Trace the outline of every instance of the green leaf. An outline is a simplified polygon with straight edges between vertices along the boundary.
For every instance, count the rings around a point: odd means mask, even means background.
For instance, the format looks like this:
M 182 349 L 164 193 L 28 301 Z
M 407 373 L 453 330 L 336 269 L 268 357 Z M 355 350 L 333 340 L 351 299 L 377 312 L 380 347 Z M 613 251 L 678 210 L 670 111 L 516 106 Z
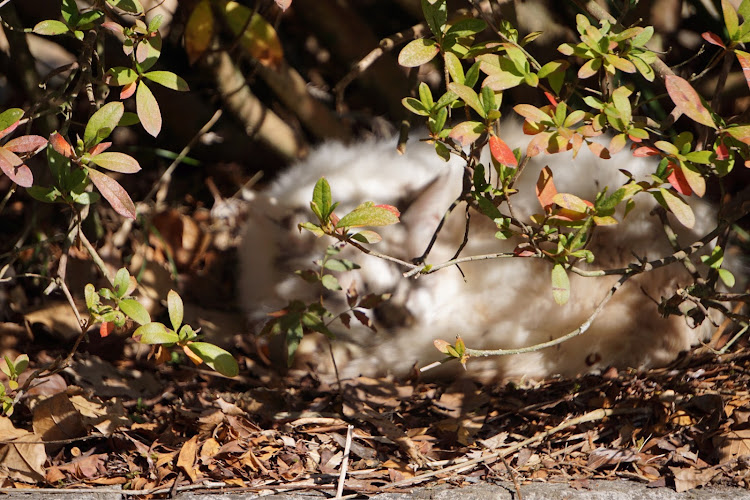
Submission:
M 24 113 L 23 109 L 17 108 L 10 108 L 1 113 L 0 114 L 0 137 L 7 135 L 9 129 L 17 124 L 18 121 L 23 117 Z
M 131 68 L 119 66 L 108 69 L 108 72 L 107 72 L 110 77 L 109 84 L 116 86 L 123 86 L 131 83 L 137 80 L 138 76 L 137 72 Z
M 399 213 L 395 208 L 381 205 L 375 205 L 371 202 L 367 202 L 362 204 L 349 213 L 342 217 L 336 225 L 337 228 L 347 228 L 369 226 L 384 226 L 394 224 L 399 222 Z
M 61 12 L 63 19 L 67 25 L 72 27 L 76 25 L 78 21 L 79 17 L 79 11 L 75 0 L 62 0 Z
M 558 305 L 563 305 L 568 302 L 570 294 L 570 285 L 569 278 L 562 264 L 559 263 L 554 265 L 551 273 L 553 298 Z
M 721 0 L 723 14 L 725 25 L 727 29 L 729 35 L 732 40 L 737 40 L 737 33 L 739 25 L 739 22 L 737 14 L 732 4 L 727 0 Z
M 487 28 L 487 24 L 483 20 L 474 18 L 465 18 L 453 23 L 446 32 L 446 35 L 454 35 L 459 38 L 464 37 L 472 36 L 483 31 Z
M 156 32 L 159 28 L 161 25 L 163 21 L 163 16 L 162 14 L 158 14 L 151 19 L 148 25 L 147 30 L 151 33 Z
M 152 322 L 141 326 L 134 331 L 133 336 L 138 342 L 151 345 L 158 344 L 173 344 L 179 341 L 178 335 L 175 332 L 170 330 L 164 325 L 158 322 Z
M 705 106 L 700 96 L 687 81 L 680 77 L 675 75 L 669 75 L 665 77 L 666 88 L 670 97 L 680 111 L 693 120 L 709 127 L 716 129 L 717 127 L 712 117 L 710 112 Z
M 106 104 L 94 113 L 89 120 L 84 132 L 84 140 L 86 149 L 89 149 L 108 137 L 117 125 L 124 112 L 124 106 L 122 102 L 115 101 Z
M 474 109 L 478 114 L 484 118 L 486 114 L 477 94 L 473 89 L 465 85 L 454 82 L 448 83 L 448 88 L 457 95 L 468 105 Z
M 248 24 L 251 9 L 234 1 L 230 1 L 225 4 L 225 19 L 235 36 L 239 36 L 240 44 L 250 56 L 266 66 L 277 67 L 283 60 L 283 52 L 281 43 L 275 30 L 262 16 L 255 12 Z
M 143 76 L 148 79 L 173 90 L 180 91 L 188 91 L 189 89 L 188 85 L 184 79 L 172 72 L 168 71 L 151 71 L 143 74 Z
M 440 39 L 447 20 L 447 4 L 446 0 L 421 0 L 421 3 L 423 14 L 428 25 L 433 34 Z
M 719 277 L 726 286 L 730 288 L 734 287 L 735 283 L 735 277 L 731 272 L 727 270 L 722 268 L 717 270 Z
M 183 302 L 178 293 L 173 290 L 169 290 L 167 297 L 167 304 L 170 321 L 174 330 L 178 330 L 182 323 L 184 315 L 184 307 Z
M 135 299 L 131 298 L 120 300 L 119 305 L 121 311 L 140 325 L 145 325 L 151 322 L 150 316 L 145 307 Z
M 146 132 L 155 137 L 159 134 L 162 124 L 162 119 L 159 106 L 152 92 L 144 82 L 139 81 L 136 92 L 136 105 L 137 113 L 143 127 Z
M 143 13 L 143 8 L 139 0 L 106 0 L 108 4 L 132 14 L 139 14 Z
M 34 199 L 43 203 L 54 203 L 62 194 L 59 189 L 53 186 L 52 187 L 33 186 L 26 188 L 26 192 Z
M 203 342 L 191 342 L 187 347 L 204 361 L 210 367 L 225 376 L 230 377 L 234 377 L 238 375 L 239 371 L 238 363 L 229 352 L 219 347 L 209 343 Z
M 369 244 L 374 244 L 382 241 L 382 237 L 377 233 L 373 231 L 369 230 L 363 230 L 356 233 L 351 236 L 352 239 L 362 243 Z
M 429 110 L 425 107 L 421 100 L 411 97 L 407 97 L 402 99 L 402 105 L 408 110 L 415 114 L 422 116 L 429 116 L 430 114 Z
M 91 180 L 105 199 L 109 202 L 113 209 L 119 214 L 127 218 L 135 219 L 136 215 L 136 209 L 132 200 L 125 189 L 116 181 L 112 178 L 93 169 L 87 169 L 88 175 Z
M 692 228 L 695 224 L 695 216 L 689 205 L 682 200 L 679 196 L 664 188 L 659 188 L 659 192 L 654 194 L 661 194 L 661 199 L 657 196 L 657 200 L 666 208 L 672 212 L 681 224 L 688 228 Z
M 439 48 L 436 41 L 429 39 L 417 39 L 407 44 L 401 51 L 398 57 L 398 61 L 401 66 L 408 67 L 418 67 L 432 60 L 439 52 Z
M 337 278 L 335 276 L 328 274 L 322 276 L 321 283 L 326 289 L 334 291 L 341 290 L 342 288 L 339 283 Z
M 84 288 L 84 295 L 87 308 L 91 313 L 100 303 L 99 296 L 96 292 L 94 285 L 89 282 Z
M 418 88 L 419 97 L 421 102 L 422 102 L 426 109 L 431 109 L 434 105 L 434 100 L 431 91 L 429 87 L 425 82 L 421 82 Z
M 90 10 L 90 11 L 82 13 L 76 25 L 77 29 L 86 30 L 92 29 L 96 25 L 98 21 L 104 17 L 104 13 L 99 10 Z
M 117 272 L 114 279 L 113 285 L 116 297 L 120 298 L 124 297 L 127 292 L 130 285 L 130 274 L 126 268 L 120 268 Z
M 458 58 L 454 53 L 450 52 L 445 52 L 444 57 L 445 65 L 453 81 L 460 84 L 465 84 L 465 75 L 462 64 Z
M 215 24 L 212 6 L 210 0 L 201 0 L 196 4 L 185 25 L 184 34 L 185 50 L 188 55 L 190 64 L 194 64 L 209 48 L 214 34 Z
M 328 222 L 332 209 L 332 196 L 330 186 L 325 177 L 321 177 L 316 183 L 313 190 L 312 201 L 318 209 L 320 213 L 318 215 L 322 223 Z
M 134 173 L 141 170 L 139 163 L 132 157 L 123 153 L 115 152 L 105 152 L 91 157 L 90 161 L 105 169 L 122 173 Z
M 35 25 L 32 31 L 38 35 L 49 36 L 53 36 L 62 34 L 66 33 L 70 30 L 67 25 L 59 21 L 53 20 L 44 20 Z

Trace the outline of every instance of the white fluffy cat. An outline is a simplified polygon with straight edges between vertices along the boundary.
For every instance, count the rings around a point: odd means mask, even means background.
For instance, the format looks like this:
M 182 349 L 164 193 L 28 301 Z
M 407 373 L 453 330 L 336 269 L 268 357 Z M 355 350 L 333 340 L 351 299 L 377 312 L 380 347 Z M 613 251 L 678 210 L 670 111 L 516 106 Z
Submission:
M 586 278 L 570 273 L 571 291 L 569 303 L 559 307 L 552 298 L 549 263 L 538 259 L 500 259 L 464 263 L 460 270 L 453 266 L 412 280 L 401 277 L 406 269 L 349 248 L 344 255 L 362 267 L 339 278 L 344 290 L 352 279 L 360 292 L 393 293 L 392 304 L 374 315 L 377 334 L 353 321 L 351 331 L 336 323 L 334 351 L 341 376 L 406 374 L 416 362 L 422 365 L 445 357 L 433 347 L 433 339 L 453 340 L 460 334 L 468 347 L 480 349 L 524 347 L 557 338 L 581 326 L 619 277 Z M 394 205 L 402 210 L 402 223 L 377 230 L 384 238 L 372 248 L 407 261 L 423 253 L 443 213 L 460 192 L 463 164 L 456 159 L 446 164 L 436 156 L 432 145 L 411 141 L 404 156 L 395 151 L 395 140 L 368 141 L 350 145 L 326 142 L 280 176 L 264 191 L 254 193 L 240 251 L 240 298 L 255 331 L 259 331 L 270 312 L 283 308 L 292 298 L 312 302 L 319 296 L 320 287 L 312 287 L 292 272 L 310 267 L 334 240 L 297 230 L 298 222 L 316 220 L 309 208 L 314 183 L 324 175 L 330 184 L 334 200 L 342 202 L 336 212 L 341 216 L 365 200 Z M 693 282 L 683 266 L 678 263 L 632 279 L 619 290 L 586 333 L 554 347 L 526 354 L 469 359 L 468 376 L 486 379 L 572 375 L 609 366 L 642 368 L 666 363 L 709 335 L 710 321 L 693 330 L 682 317 L 661 317 L 653 300 L 671 296 L 676 288 Z M 605 162 L 583 148 L 575 159 L 570 153 L 536 156 L 525 169 L 512 200 L 515 214 L 526 222 L 530 214 L 542 212 L 533 187 L 541 168 L 549 164 L 558 190 L 593 200 L 597 191 L 608 185 L 611 193 L 627 179 L 618 169 L 627 169 L 640 181 L 656 170 L 654 160 L 633 157 L 626 151 Z M 641 257 L 653 259 L 673 253 L 658 218 L 649 214 L 657 204 L 649 194 L 636 195 L 636 208 L 615 228 L 598 227 L 589 248 L 598 256 L 591 269 L 623 267 Z M 496 227 L 484 216 L 473 214 L 469 241 L 461 256 L 512 251 L 520 241 L 495 239 Z M 464 237 L 464 208 L 454 210 L 426 262 L 436 264 L 451 258 Z M 693 197 L 690 201 L 697 221 L 693 230 L 679 230 L 683 247 L 708 233 L 715 225 L 715 211 L 709 204 Z M 332 373 L 328 350 L 319 340 L 301 345 L 297 360 L 321 373 Z M 522 135 L 520 124 L 505 124 L 501 136 L 512 147 L 525 146 L 529 139 Z M 345 310 L 342 293 L 326 297 L 328 309 L 335 313 Z M 457 361 L 441 367 L 442 375 L 462 372 Z

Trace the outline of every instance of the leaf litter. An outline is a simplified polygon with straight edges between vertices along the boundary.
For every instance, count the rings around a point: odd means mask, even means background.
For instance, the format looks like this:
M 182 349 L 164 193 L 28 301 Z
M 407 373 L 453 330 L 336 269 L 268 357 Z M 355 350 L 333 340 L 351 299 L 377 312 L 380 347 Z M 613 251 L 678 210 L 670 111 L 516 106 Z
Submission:
M 750 352 L 741 351 L 726 355 L 696 354 L 666 368 L 640 373 L 625 371 L 532 383 L 483 386 L 465 379 L 448 386 L 420 381 L 362 378 L 345 381 L 341 389 L 297 371 L 283 377 L 253 369 L 252 358 L 240 359 L 252 369 L 236 379 L 226 379 L 209 372 L 168 365 L 158 368 L 147 389 L 136 384 L 130 397 L 121 390 L 141 368 L 138 361 L 119 361 L 116 365 L 85 354 L 66 372 L 69 381 L 84 383 L 76 371 L 86 374 L 90 366 L 106 366 L 107 376 L 94 379 L 95 386 L 111 384 L 115 390 L 100 398 L 100 390 L 58 382 L 22 404 L 11 418 L 0 417 L 0 480 L 3 488 L 24 487 L 78 488 L 109 485 L 156 494 L 188 488 L 217 488 L 256 491 L 320 490 L 335 492 L 343 462 L 347 425 L 354 425 L 344 492 L 365 494 L 406 489 L 421 483 L 446 483 L 459 486 L 479 481 L 562 482 L 586 489 L 590 480 L 624 478 L 655 486 L 669 486 L 680 492 L 711 484 L 750 487 Z

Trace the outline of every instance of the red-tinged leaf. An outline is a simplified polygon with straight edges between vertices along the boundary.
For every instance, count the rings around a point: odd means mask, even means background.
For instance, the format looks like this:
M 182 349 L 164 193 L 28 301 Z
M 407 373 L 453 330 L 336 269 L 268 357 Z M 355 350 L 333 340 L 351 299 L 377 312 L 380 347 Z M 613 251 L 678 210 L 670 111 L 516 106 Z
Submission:
M 743 126 L 732 127 L 725 129 L 725 132 L 736 139 L 746 144 L 750 144 L 750 125 L 741 125 Z
M 681 168 L 670 161 L 669 168 L 669 174 L 667 179 L 674 189 L 679 193 L 686 196 L 690 196 L 693 192 Z
M 579 213 L 585 213 L 588 208 L 593 208 L 593 204 L 590 202 L 570 193 L 558 193 L 553 196 L 552 202 L 567 210 Z
M 124 32 L 124 28 L 119 24 L 115 22 L 108 21 L 101 24 L 101 28 L 102 27 L 111 31 L 114 33 L 119 34 L 123 34 Z
M 624 148 L 625 144 L 626 146 L 627 139 L 625 134 L 616 134 L 611 140 L 609 145 L 609 149 L 612 154 L 615 154 Z
M 489 140 L 489 145 L 491 154 L 496 161 L 504 165 L 515 167 L 517 166 L 517 160 L 510 147 L 499 137 L 492 135 Z
M 336 228 L 349 228 L 369 226 L 384 226 L 394 224 L 399 222 L 398 210 L 393 207 L 385 208 L 385 206 L 376 206 L 368 203 L 364 203 L 342 217 L 336 224 Z
M 717 128 L 709 111 L 704 105 L 700 96 L 686 80 L 676 75 L 668 75 L 665 79 L 665 83 L 668 94 L 678 109 L 684 114 L 693 120 L 707 126 L 715 129 Z
M 89 154 L 92 156 L 98 155 L 102 153 L 108 149 L 112 144 L 112 142 L 103 142 L 98 144 L 89 151 Z
M 100 325 L 100 335 L 103 339 L 104 338 L 108 336 L 115 330 L 115 326 L 113 322 L 105 322 Z
M 155 137 L 159 134 L 162 124 L 162 119 L 159 106 L 151 91 L 145 83 L 142 81 L 138 83 L 136 95 L 136 103 L 137 113 L 142 125 L 146 132 Z
M 138 85 L 138 81 L 132 82 L 123 86 L 120 93 L 120 99 L 127 99 L 132 96 L 135 92 Z
M 705 195 L 706 189 L 706 181 L 699 171 L 691 169 L 688 165 L 681 164 L 679 168 L 691 189 L 697 196 L 702 197 Z
M 551 117 L 546 113 L 540 109 L 532 105 L 528 104 L 520 104 L 513 107 L 514 111 L 523 117 L 530 122 L 540 122 L 551 121 Z
M 3 147 L 10 151 L 18 153 L 28 153 L 40 150 L 46 146 L 48 141 L 43 137 L 36 135 L 26 135 L 8 141 Z
M 88 169 L 89 177 L 102 195 L 111 205 L 114 210 L 119 214 L 128 218 L 135 219 L 136 215 L 135 205 L 126 191 L 119 183 L 112 178 L 102 173 L 92 169 Z
M 730 155 L 730 152 L 728 147 L 723 143 L 721 143 L 716 147 L 715 151 L 717 160 L 721 161 L 729 159 Z
M 190 64 L 194 64 L 209 47 L 213 37 L 214 31 L 214 18 L 210 0 L 201 0 L 195 7 L 189 17 L 184 30 L 185 49 L 189 59 Z
M 277 67 L 283 60 L 283 52 L 279 38 L 274 28 L 259 14 L 255 12 L 248 22 L 252 9 L 233 1 L 228 1 L 225 5 L 224 9 L 226 21 L 233 33 L 239 37 L 240 44 L 249 54 L 263 65 Z
M 527 243 L 519 245 L 514 249 L 513 253 L 517 256 L 520 257 L 530 257 L 536 255 L 534 251 L 529 249 L 529 247 Z
M 679 196 L 664 188 L 659 188 L 659 192 L 667 207 L 675 216 L 681 224 L 688 228 L 694 227 L 695 223 L 695 216 L 689 205 L 682 200 Z
M 485 125 L 479 122 L 473 121 L 466 121 L 455 126 L 451 131 L 449 135 L 450 137 L 458 142 L 463 146 L 467 146 L 473 143 L 486 129 Z
M 721 38 L 717 35 L 711 32 L 705 32 L 700 36 L 708 42 L 723 48 L 727 48 L 726 47 Z
M 0 169 L 15 183 L 22 187 L 27 188 L 33 186 L 33 176 L 30 170 L 22 161 L 18 156 L 2 147 L 0 147 Z
M 558 193 L 554 184 L 552 170 L 547 166 L 542 169 L 536 184 L 536 195 L 542 207 L 545 211 L 549 211 L 550 207 L 554 204 L 554 198 Z
M 91 161 L 102 168 L 112 171 L 123 173 L 134 173 L 142 170 L 136 159 L 126 154 L 118 152 L 105 152 L 91 157 Z
M 378 204 L 373 206 L 385 209 L 391 212 L 395 217 L 399 218 L 401 215 L 399 210 L 395 207 L 391 205 L 383 204 Z
M 750 160 L 746 160 L 744 163 L 744 165 L 746 168 L 750 168 Z
M 59 133 L 55 132 L 50 137 L 50 143 L 55 151 L 63 156 L 67 158 L 73 158 L 75 155 L 72 147 Z
M 546 152 L 548 147 L 550 138 L 553 134 L 550 132 L 541 132 L 534 136 L 529 143 L 527 147 L 526 155 L 530 157 L 536 156 L 542 153 L 542 152 Z
M 657 155 L 661 154 L 659 150 L 653 147 L 647 146 L 641 146 L 633 150 L 632 154 L 636 157 L 644 157 Z
M 750 53 L 738 50 L 734 50 L 735 54 L 741 66 L 745 80 L 750 88 Z
M 592 153 L 599 157 L 603 159 L 610 159 L 611 157 L 609 150 L 603 145 L 596 142 L 590 141 L 592 142 L 588 142 L 588 146 Z
M 549 92 L 545 91 L 544 94 L 547 99 L 555 109 L 558 104 L 558 101 L 556 97 L 557 96 L 555 96 Z
M 282 11 L 286 11 L 290 6 L 292 2 L 292 0 L 274 0 L 277 5 Z

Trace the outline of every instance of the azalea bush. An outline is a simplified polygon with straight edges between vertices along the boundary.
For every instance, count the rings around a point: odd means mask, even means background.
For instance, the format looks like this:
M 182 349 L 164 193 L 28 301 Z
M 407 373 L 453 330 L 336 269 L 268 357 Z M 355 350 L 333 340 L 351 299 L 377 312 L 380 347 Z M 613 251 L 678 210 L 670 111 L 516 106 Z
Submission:
M 538 62 L 527 50 L 540 33 L 520 37 L 518 31 L 505 20 L 491 27 L 476 11 L 474 17 L 449 11 L 446 0 L 421 0 L 429 35 L 409 42 L 399 51 L 398 62 L 407 69 L 431 65 L 444 69 L 445 78 L 438 93 L 425 82 L 419 83 L 414 96 L 402 99 L 404 108 L 424 120 L 437 155 L 447 161 L 453 154 L 465 160 L 472 180 L 457 199 L 495 222 L 499 239 L 521 234 L 527 239 L 513 251 L 518 258 L 540 257 L 550 262 L 550 292 L 560 305 L 567 303 L 570 290 L 569 272 L 581 272 L 575 262 L 593 262 L 597 257 L 586 247 L 595 226 L 616 226 L 619 221 L 612 216 L 623 205 L 625 216 L 643 196 L 650 196 L 687 229 L 695 225 L 695 215 L 685 199 L 690 196 L 705 197 L 709 180 L 722 183 L 735 166 L 750 167 L 750 124 L 717 114 L 688 80 L 672 72 L 647 45 L 655 30 L 650 26 L 622 26 L 604 11 L 593 7 L 575 17 L 579 43 L 562 43 L 557 49 L 559 59 Z M 537 181 L 537 196 L 542 211 L 525 226 L 502 210 L 502 203 L 512 198 L 523 164 L 531 157 L 571 151 L 576 154 L 584 147 L 604 160 L 627 148 L 634 157 L 653 156 L 660 160 L 650 179 L 638 182 L 631 177 L 620 186 L 609 186 L 589 200 L 556 189 L 552 170 L 544 167 Z M 324 234 L 358 247 L 379 241 L 376 232 L 351 228 L 398 223 L 394 207 L 379 207 L 370 202 L 357 208 L 357 224 L 346 224 L 353 214 L 337 217 L 323 178 L 314 192 L 311 207 L 319 222 L 299 226 L 318 235 Z M 724 67 L 719 79 L 725 79 L 736 58 L 750 87 L 750 54 L 739 49 L 750 36 L 750 1 L 744 0 L 737 9 L 727 0 L 721 0 L 725 33 L 704 32 L 704 41 L 719 48 L 710 65 Z M 680 314 L 675 300 L 696 302 L 706 309 L 714 307 L 729 313 L 716 299 L 744 299 L 715 292 L 716 277 L 730 288 L 736 280 L 730 271 L 722 267 L 727 228 L 745 212 L 724 208 L 718 226 L 696 248 L 721 235 L 720 245 L 700 259 L 709 266 L 711 275 L 688 289 L 687 294 L 670 299 L 670 311 Z M 512 150 L 503 140 L 499 126 L 504 93 L 521 85 L 537 90 L 545 105 L 522 103 L 512 106 L 512 113 L 523 118 L 523 131 L 531 137 L 526 151 Z M 515 350 L 479 351 L 466 346 L 459 337 L 455 343 L 436 338 L 435 346 L 449 357 L 466 361 L 471 355 L 512 354 Z M 404 261 L 405 276 L 431 273 L 451 262 L 435 266 L 420 261 L 418 268 Z M 654 95 L 660 108 L 672 113 L 660 122 L 648 114 L 654 104 L 645 95 Z M 623 280 L 648 270 L 646 265 L 636 263 L 622 272 Z M 585 327 L 539 347 L 546 347 L 585 332 Z M 296 325 L 297 333 L 321 320 L 324 316 Z M 481 163 L 483 150 L 489 150 L 489 164 Z M 677 129 L 673 122 L 682 115 L 686 117 Z M 489 170 L 497 182 L 487 182 Z M 733 316 L 745 325 L 746 319 Z
M 93 284 L 86 285 L 84 293 L 88 316 L 79 317 L 72 295 L 83 291 L 69 291 L 63 274 L 51 281 L 70 301 L 72 315 L 76 314 L 81 334 L 71 347 L 68 362 L 92 326 L 100 324 L 98 332 L 103 338 L 132 323 L 139 325 L 132 334 L 135 341 L 151 346 L 155 359 L 160 362 L 170 359 L 170 349 L 177 348 L 196 364 L 205 364 L 227 376 L 237 376 L 238 364 L 229 353 L 215 345 L 201 341 L 198 331 L 183 323 L 183 304 L 178 294 L 172 291 L 165 297 L 171 328 L 151 318 L 145 307 L 139 302 L 138 283 L 124 267 L 112 275 L 82 230 L 82 225 L 103 200 L 123 219 L 136 220 L 139 215 L 137 205 L 118 179 L 120 174 L 135 175 L 142 171 L 138 160 L 130 154 L 114 150 L 110 137 L 120 127 L 142 127 L 148 135 L 157 137 L 161 130 L 163 117 L 151 87 L 157 84 L 175 91 L 189 91 L 186 81 L 173 72 L 156 69 L 162 51 L 161 16 L 155 16 L 147 23 L 143 7 L 138 0 L 107 0 L 83 9 L 73 0 L 62 0 L 59 18 L 41 21 L 25 31 L 44 37 L 67 38 L 78 48 L 79 63 L 56 69 L 49 75 L 65 74 L 55 93 L 62 98 L 39 104 L 33 109 L 12 108 L 0 112 L 0 169 L 14 184 L 0 204 L 0 210 L 6 207 L 19 187 L 38 202 L 59 205 L 69 217 L 67 250 L 78 247 L 84 249 L 110 286 L 96 290 Z M 9 414 L 33 378 L 54 372 L 64 367 L 59 364 L 40 368 L 20 386 L 18 377 L 30 363 L 27 355 L 12 360 L 6 357 L 0 367 L 9 380 L 7 388 L 0 383 L 0 413 Z M 104 41 L 116 41 L 129 62 L 127 66 L 106 66 L 103 55 Z M 39 119 L 49 114 L 61 117 L 55 130 L 45 136 L 28 132 L 45 127 L 36 125 Z M 37 155 L 48 171 L 36 176 L 27 165 Z M 121 24 L 112 19 L 127 19 L 129 24 Z

